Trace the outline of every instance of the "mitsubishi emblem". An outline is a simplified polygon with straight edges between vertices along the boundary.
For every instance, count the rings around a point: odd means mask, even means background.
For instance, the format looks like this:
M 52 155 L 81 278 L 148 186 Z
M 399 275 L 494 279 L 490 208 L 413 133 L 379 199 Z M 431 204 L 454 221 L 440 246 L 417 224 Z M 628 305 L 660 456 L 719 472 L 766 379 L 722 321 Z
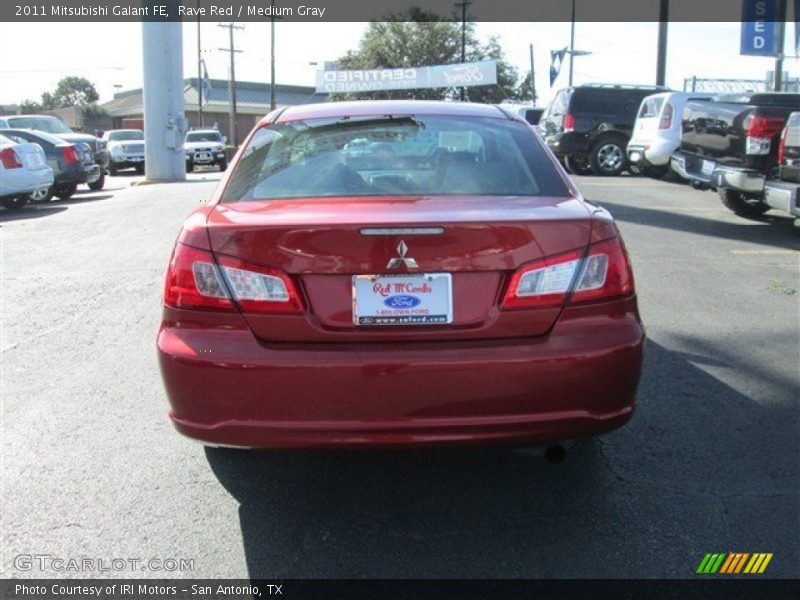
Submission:
M 399 268 L 400 265 L 404 265 L 409 269 L 414 269 L 418 268 L 416 260 L 406 256 L 408 248 L 405 242 L 401 240 L 397 248 L 397 250 L 399 257 L 395 257 L 389 260 L 387 265 L 387 269 L 392 269 Z

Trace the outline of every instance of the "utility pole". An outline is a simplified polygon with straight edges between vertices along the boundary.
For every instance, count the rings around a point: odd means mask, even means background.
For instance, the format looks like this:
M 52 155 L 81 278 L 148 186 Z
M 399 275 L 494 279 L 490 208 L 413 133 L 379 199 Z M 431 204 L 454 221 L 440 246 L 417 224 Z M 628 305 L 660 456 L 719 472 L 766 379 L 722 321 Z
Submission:
M 534 55 L 533 44 L 529 44 L 530 56 L 530 71 L 531 97 L 532 105 L 535 106 L 537 97 L 536 96 L 535 74 L 534 65 Z
M 569 66 L 569 75 L 568 84 L 571 88 L 573 84 L 573 69 L 574 51 L 575 29 L 576 7 L 576 0 L 572 0 L 571 5 L 571 23 L 570 46 L 569 57 L 570 55 Z
M 270 68 L 271 72 L 270 83 L 270 110 L 273 111 L 276 107 L 275 84 L 275 26 L 274 5 L 274 0 L 271 0 L 271 45 Z
M 785 35 L 787 11 L 787 0 L 778 0 L 777 5 L 777 25 L 778 53 L 775 62 L 774 85 L 774 91 L 778 92 L 782 90 L 783 82 L 783 63 L 785 43 Z M 796 19 L 800 18 L 795 14 Z
M 197 22 L 197 68 L 198 90 L 198 118 L 199 126 L 203 128 L 203 81 L 201 67 L 201 20 L 199 14 L 200 0 L 197 0 L 198 15 Z
M 666 70 L 667 40 L 669 15 L 669 0 L 660 0 L 659 11 L 659 23 L 657 52 L 656 85 L 661 86 L 665 86 Z
M 468 6 L 472 4 L 472 0 L 463 0 L 460 2 L 455 2 L 454 5 L 461 8 L 462 26 L 461 63 L 466 62 L 466 11 Z M 462 102 L 465 101 L 466 93 L 466 87 L 461 87 L 460 98 Z
M 235 71 L 235 53 L 241 53 L 241 50 L 236 50 L 234 46 L 234 30 L 243 30 L 245 26 L 238 26 L 233 23 L 219 24 L 218 27 L 229 28 L 229 48 L 219 48 L 219 51 L 230 52 L 230 66 L 229 89 L 230 104 L 229 121 L 229 131 L 230 143 L 235 146 L 237 145 L 236 124 L 236 94 Z

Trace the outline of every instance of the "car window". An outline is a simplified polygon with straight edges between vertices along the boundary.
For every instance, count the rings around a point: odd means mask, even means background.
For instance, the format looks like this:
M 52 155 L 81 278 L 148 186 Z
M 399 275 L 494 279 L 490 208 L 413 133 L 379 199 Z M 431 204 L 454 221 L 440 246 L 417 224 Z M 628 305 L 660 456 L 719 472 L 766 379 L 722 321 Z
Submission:
M 547 117 L 559 117 L 565 115 L 568 110 L 569 93 L 568 90 L 561 90 L 553 99 L 547 111 Z
M 638 116 L 640 118 L 653 118 L 658 117 L 665 100 L 665 97 L 649 97 L 642 101 L 641 107 Z
M 19 143 L 14 140 L 10 138 L 3 135 L 0 135 L 0 144 L 11 145 L 12 145 Z
M 139 131 L 113 131 L 108 133 L 108 141 L 126 141 L 143 140 L 144 136 L 143 132 Z
M 186 142 L 222 142 L 222 137 L 220 133 L 214 132 L 189 132 L 186 136 Z
M 223 202 L 250 200 L 352 196 L 424 195 L 483 195 L 566 196 L 567 189 L 544 149 L 527 126 L 519 121 L 485 118 L 461 118 L 438 116 L 398 116 L 343 119 L 316 119 L 276 124 L 259 129 L 246 147 L 223 194 Z
M 73 133 L 71 129 L 58 119 L 54 117 L 12 117 L 7 120 L 11 127 L 25 129 L 33 129 L 55 134 L 64 133 Z

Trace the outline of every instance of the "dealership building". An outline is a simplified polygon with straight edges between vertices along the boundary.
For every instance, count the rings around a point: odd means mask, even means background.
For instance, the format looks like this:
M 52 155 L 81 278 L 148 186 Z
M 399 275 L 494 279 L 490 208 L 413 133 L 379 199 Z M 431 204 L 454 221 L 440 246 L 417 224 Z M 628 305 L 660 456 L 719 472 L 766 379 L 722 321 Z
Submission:
M 184 80 L 184 94 L 185 114 L 190 127 L 217 127 L 230 143 L 240 143 L 260 118 L 270 111 L 270 83 L 236 82 L 236 126 L 238 140 L 232 141 L 229 130 L 229 119 L 230 101 L 228 80 L 210 79 L 210 90 L 207 86 L 203 92 L 203 123 L 200 124 L 198 78 L 189 78 Z M 113 128 L 143 128 L 143 90 L 141 88 L 117 93 L 112 100 L 101 106 L 111 119 Z M 315 87 L 275 84 L 276 105 L 280 107 L 325 101 L 326 95 L 315 93 Z

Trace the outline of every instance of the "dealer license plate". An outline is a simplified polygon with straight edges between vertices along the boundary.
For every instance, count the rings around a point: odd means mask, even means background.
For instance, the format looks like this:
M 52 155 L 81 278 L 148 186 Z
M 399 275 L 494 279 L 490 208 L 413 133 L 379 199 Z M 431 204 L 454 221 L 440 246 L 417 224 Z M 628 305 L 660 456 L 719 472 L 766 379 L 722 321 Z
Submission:
M 701 172 L 705 175 L 711 176 L 713 174 L 715 167 L 715 161 L 703 160 L 701 167 Z
M 426 273 L 422 274 L 361 275 L 353 276 L 353 321 L 355 325 L 366 326 L 378 326 L 433 325 L 450 324 L 453 320 L 452 295 L 452 278 L 450 273 Z

